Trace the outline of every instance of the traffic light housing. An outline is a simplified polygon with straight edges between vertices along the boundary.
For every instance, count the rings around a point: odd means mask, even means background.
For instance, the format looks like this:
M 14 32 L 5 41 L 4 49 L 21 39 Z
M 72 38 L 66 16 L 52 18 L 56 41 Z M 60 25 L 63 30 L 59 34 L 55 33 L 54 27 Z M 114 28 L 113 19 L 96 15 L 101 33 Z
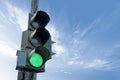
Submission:
M 24 64 L 26 65 L 22 66 L 22 69 L 23 69 L 36 72 L 45 72 L 45 66 L 46 60 L 47 62 L 50 58 L 51 59 L 52 52 L 51 49 L 52 40 L 51 42 L 51 36 L 49 32 L 45 27 L 48 23 L 50 19 L 49 16 L 46 12 L 42 11 L 37 11 L 34 15 L 30 14 L 29 13 L 28 29 L 29 30 L 24 31 L 22 35 L 22 39 L 21 50 L 25 52 L 26 57 L 25 58 L 27 59 L 24 59 L 26 63 Z M 21 67 L 17 66 L 17 70 L 18 69 L 20 68 L 21 70 Z

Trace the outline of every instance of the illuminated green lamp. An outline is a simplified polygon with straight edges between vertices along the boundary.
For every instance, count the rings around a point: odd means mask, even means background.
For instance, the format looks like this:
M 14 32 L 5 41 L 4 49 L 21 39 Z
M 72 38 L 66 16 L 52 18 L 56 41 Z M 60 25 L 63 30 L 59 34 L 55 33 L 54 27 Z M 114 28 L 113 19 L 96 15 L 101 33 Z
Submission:
M 39 53 L 34 52 L 29 59 L 29 62 L 31 65 L 32 66 L 36 68 L 37 68 L 41 67 L 43 63 L 43 59 Z

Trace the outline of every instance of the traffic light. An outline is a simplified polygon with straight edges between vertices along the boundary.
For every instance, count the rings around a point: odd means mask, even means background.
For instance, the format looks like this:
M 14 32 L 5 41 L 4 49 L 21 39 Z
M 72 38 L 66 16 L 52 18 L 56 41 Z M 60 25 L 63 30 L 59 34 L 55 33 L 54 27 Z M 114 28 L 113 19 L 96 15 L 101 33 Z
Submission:
M 25 54 L 23 55 L 27 56 L 25 58 L 27 59 L 24 59 L 25 65 L 22 66 L 22 69 L 23 69 L 36 72 L 45 72 L 45 64 L 47 60 L 51 59 L 52 54 L 51 47 L 52 42 L 51 40 L 51 36 L 49 32 L 45 27 L 48 23 L 50 19 L 47 13 L 43 11 L 37 11 L 36 14 L 33 15 L 29 14 L 28 30 L 24 31 L 22 37 L 22 39 L 21 50 L 24 51 Z M 21 70 L 21 67 L 17 66 L 17 70 L 18 69 L 20 68 Z M 20 62 L 19 60 L 18 62 Z

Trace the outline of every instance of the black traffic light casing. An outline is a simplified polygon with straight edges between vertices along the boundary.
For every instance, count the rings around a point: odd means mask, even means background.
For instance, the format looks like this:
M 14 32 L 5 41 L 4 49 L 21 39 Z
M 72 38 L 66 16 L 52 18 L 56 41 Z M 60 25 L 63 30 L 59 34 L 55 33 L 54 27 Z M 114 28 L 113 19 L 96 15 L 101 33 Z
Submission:
M 43 11 L 37 11 L 36 14 L 33 15 L 29 14 L 28 29 L 29 30 L 24 31 L 22 35 L 22 39 L 21 48 L 22 51 L 25 51 L 26 55 L 26 63 L 24 67 L 21 68 L 23 69 L 36 72 L 45 72 L 45 64 L 47 60 L 51 59 L 52 54 L 51 47 L 52 42 L 51 40 L 51 36 L 49 32 L 45 27 L 48 23 L 50 19 L 47 13 Z M 31 64 L 29 60 L 33 54 L 35 54 L 36 52 L 38 56 L 39 54 L 39 57 L 42 57 L 42 62 L 40 66 L 39 67 L 35 67 L 32 65 Z M 36 62 L 34 61 L 39 62 L 36 58 L 32 58 L 34 59 L 31 59 L 31 61 Z M 18 67 L 17 67 L 18 69 L 20 68 Z

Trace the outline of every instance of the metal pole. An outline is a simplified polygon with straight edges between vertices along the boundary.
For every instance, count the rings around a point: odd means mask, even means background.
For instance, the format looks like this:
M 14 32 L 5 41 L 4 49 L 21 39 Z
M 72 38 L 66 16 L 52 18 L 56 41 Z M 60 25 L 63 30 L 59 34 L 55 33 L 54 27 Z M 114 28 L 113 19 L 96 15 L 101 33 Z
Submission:
M 34 12 L 35 14 L 38 8 L 38 4 L 39 4 L 38 0 L 31 0 L 31 13 L 33 16 Z
M 31 72 L 24 70 L 19 70 L 18 72 L 18 76 L 17 80 L 36 80 L 37 74 L 38 73 L 32 72 Z M 38 7 L 38 0 L 31 0 L 31 10 L 30 14 L 34 15 L 37 11 Z
M 23 70 L 19 70 L 18 75 L 18 79 L 16 80 L 36 80 L 36 73 L 32 72 L 30 72 Z

